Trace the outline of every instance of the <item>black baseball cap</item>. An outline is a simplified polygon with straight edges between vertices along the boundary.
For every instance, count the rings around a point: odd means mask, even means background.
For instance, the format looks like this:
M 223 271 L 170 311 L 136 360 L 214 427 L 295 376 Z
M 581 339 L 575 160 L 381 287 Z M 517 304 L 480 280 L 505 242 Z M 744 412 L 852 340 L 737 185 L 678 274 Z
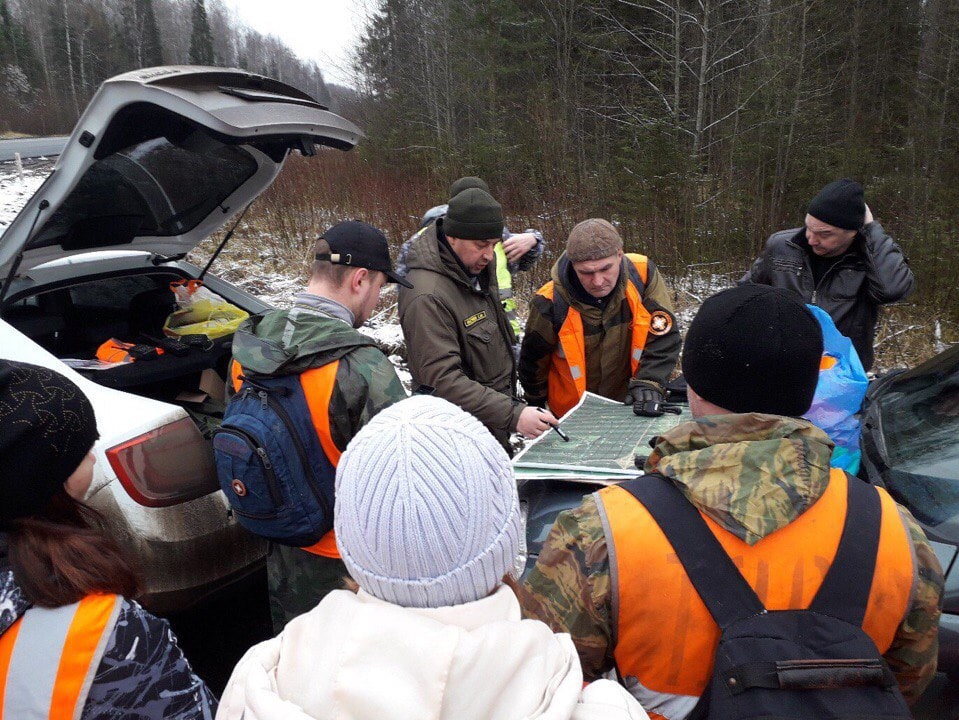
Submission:
M 389 253 L 388 241 L 381 231 L 369 224 L 354 219 L 335 224 L 320 236 L 330 248 L 330 253 L 317 253 L 314 259 L 348 266 L 359 267 L 382 272 L 387 276 L 389 282 L 398 283 L 408 288 L 414 287 L 409 282 L 394 271 Z

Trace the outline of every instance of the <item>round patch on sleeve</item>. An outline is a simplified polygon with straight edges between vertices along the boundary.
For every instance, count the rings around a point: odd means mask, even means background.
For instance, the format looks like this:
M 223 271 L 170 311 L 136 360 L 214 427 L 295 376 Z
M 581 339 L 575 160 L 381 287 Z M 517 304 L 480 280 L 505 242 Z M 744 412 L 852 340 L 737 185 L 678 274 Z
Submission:
M 649 332 L 654 335 L 661 336 L 670 332 L 673 326 L 673 319 L 669 312 L 658 310 L 651 313 L 649 324 Z

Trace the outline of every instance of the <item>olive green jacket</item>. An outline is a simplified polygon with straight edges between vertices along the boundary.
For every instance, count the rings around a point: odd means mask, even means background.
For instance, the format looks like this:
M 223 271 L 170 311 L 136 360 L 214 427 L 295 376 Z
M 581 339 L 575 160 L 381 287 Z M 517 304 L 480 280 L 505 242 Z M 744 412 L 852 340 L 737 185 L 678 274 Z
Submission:
M 823 432 L 805 420 L 760 414 L 732 414 L 706 417 L 680 425 L 661 436 L 644 469 L 669 476 L 695 506 L 720 525 L 750 545 L 790 523 L 820 498 L 828 484 L 832 444 Z M 542 620 L 556 632 L 570 632 L 579 653 L 586 681 L 600 677 L 615 666 L 613 639 L 615 634 L 608 544 L 595 497 L 590 494 L 578 508 L 559 514 L 533 569 L 518 592 L 526 616 Z M 912 601 L 885 656 L 907 700 L 914 703 L 935 674 L 938 652 L 938 627 L 943 591 L 942 569 L 920 526 L 904 507 L 899 510 L 916 555 Z
M 435 394 L 457 405 L 482 421 L 500 443 L 507 447 L 510 433 L 515 431 L 524 404 L 515 400 L 516 370 L 512 346 L 516 340 L 498 296 L 494 259 L 474 281 L 443 238 L 441 219 L 424 228 L 413 237 L 407 257 L 407 279 L 414 285 L 412 289 L 400 287 L 398 301 L 400 320 L 406 342 L 414 392 L 424 386 L 433 388 Z

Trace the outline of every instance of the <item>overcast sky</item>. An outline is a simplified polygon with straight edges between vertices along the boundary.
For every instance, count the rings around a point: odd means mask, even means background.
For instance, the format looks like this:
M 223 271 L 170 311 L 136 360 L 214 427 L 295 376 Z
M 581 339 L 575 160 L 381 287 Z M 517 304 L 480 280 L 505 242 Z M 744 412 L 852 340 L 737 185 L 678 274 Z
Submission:
M 355 82 L 350 64 L 350 55 L 364 26 L 367 13 L 367 5 L 374 7 L 372 0 L 224 0 L 225 5 L 235 10 L 245 24 L 263 33 L 277 36 L 299 56 L 316 61 L 328 82 L 354 86 Z

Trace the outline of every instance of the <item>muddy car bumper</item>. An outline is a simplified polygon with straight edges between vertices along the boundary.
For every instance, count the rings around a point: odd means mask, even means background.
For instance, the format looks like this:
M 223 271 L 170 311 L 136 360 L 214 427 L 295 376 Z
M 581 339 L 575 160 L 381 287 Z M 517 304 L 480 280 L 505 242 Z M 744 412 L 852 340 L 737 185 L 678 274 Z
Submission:
M 142 604 L 153 612 L 160 613 L 183 609 L 201 600 L 211 592 L 258 569 L 263 564 L 267 548 L 266 541 L 247 532 L 228 515 L 229 507 L 221 492 L 217 491 L 187 503 L 165 508 L 150 508 L 135 504 L 118 482 L 113 482 L 88 499 L 88 503 L 104 514 L 122 547 L 137 558 L 143 584 Z

